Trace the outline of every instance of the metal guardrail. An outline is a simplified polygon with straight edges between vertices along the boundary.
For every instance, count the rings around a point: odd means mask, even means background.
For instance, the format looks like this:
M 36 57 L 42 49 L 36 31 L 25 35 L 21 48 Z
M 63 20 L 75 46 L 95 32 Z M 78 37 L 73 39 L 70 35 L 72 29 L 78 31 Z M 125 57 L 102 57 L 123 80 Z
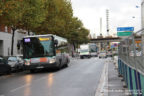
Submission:
M 138 31 L 134 33 L 130 36 L 124 39 L 120 42 L 118 50 L 119 54 L 119 73 L 121 73 L 124 77 L 125 81 L 129 87 L 130 90 L 134 90 L 138 91 L 135 93 L 140 94 L 137 96 L 143 96 L 144 94 L 144 89 L 142 89 L 142 85 L 144 88 L 144 85 L 141 83 L 144 82 L 144 80 L 141 78 L 139 78 L 144 76 L 144 50 L 143 52 L 144 48 L 144 38 L 141 37 L 144 36 L 144 34 L 142 34 L 144 30 L 144 29 L 142 29 Z M 138 86 L 135 88 L 131 86 L 133 86 Z M 134 71 L 133 72 L 133 73 L 130 72 Z M 134 94 L 133 91 L 132 94 Z M 139 37 L 138 39 L 136 38 Z M 135 80 L 134 78 L 135 76 Z M 131 83 L 132 82 L 134 83 Z
M 121 41 L 119 45 L 119 58 L 120 58 L 129 66 L 133 68 L 137 71 L 143 74 L 144 74 L 144 62 L 143 64 L 144 58 L 143 53 L 143 49 L 142 45 L 143 47 L 142 40 L 142 31 L 144 31 L 144 29 L 142 29 L 134 33 L 130 36 Z M 139 35 L 139 39 L 136 39 L 136 37 L 138 37 Z

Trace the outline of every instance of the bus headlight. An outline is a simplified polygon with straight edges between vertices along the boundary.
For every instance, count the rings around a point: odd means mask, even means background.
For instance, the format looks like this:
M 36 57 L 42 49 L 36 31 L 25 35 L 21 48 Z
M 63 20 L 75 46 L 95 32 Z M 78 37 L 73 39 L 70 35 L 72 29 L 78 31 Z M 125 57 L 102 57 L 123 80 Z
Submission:
M 55 63 L 56 61 L 56 59 L 54 58 L 50 59 L 49 58 L 49 63 Z

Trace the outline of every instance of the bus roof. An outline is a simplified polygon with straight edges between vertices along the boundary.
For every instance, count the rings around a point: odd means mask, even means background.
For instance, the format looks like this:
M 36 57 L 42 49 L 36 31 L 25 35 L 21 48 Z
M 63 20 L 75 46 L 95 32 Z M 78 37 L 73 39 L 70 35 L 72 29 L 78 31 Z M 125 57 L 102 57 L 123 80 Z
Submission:
M 49 36 L 53 36 L 53 34 L 46 34 L 44 35 L 32 35 L 24 36 L 24 38 L 31 37 L 36 37 Z
M 49 36 L 53 36 L 57 39 L 63 40 L 67 41 L 67 39 L 56 35 L 50 34 L 47 34 L 43 35 L 34 35 L 24 36 L 24 38 L 33 37 L 42 37 Z

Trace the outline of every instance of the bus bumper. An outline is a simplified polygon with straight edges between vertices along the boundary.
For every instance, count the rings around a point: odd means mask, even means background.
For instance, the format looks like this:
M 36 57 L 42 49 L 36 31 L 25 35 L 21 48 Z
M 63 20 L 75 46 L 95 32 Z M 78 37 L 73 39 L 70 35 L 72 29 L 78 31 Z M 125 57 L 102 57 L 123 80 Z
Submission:
M 58 66 L 56 63 L 50 63 L 52 64 L 48 63 L 46 64 L 35 64 L 25 65 L 25 69 L 27 70 L 36 69 L 43 69 L 50 68 L 54 68 Z

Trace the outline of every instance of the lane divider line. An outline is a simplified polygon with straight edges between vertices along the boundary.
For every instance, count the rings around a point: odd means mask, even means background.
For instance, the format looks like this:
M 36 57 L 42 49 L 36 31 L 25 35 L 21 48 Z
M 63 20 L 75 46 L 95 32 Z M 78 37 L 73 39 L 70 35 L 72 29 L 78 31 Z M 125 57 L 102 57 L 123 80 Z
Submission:
M 108 91 L 107 93 L 108 89 L 108 64 L 109 63 L 105 62 L 101 76 L 99 82 L 98 88 L 96 90 L 95 96 L 108 96 Z

